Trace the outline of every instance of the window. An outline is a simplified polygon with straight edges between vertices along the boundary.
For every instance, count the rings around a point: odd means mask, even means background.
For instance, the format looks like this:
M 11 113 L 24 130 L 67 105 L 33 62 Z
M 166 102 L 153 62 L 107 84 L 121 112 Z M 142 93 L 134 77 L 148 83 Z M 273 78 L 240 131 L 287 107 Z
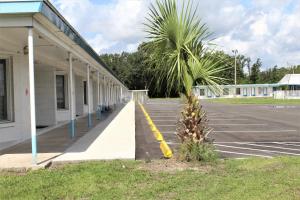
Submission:
M 268 94 L 268 88 L 264 87 L 263 90 L 264 97 L 265 96 L 269 95 Z
M 236 95 L 241 95 L 241 89 L 240 88 L 236 88 Z
M 224 88 L 223 91 L 223 95 L 229 95 L 229 88 Z
M 8 120 L 7 111 L 7 84 L 6 65 L 6 61 L 2 59 L 0 61 L 0 121 Z
M 247 88 L 243 88 L 243 96 L 247 96 Z
M 14 119 L 14 112 L 13 107 L 14 109 L 13 92 L 13 81 L 12 70 L 13 70 L 11 65 L 12 61 L 11 59 L 6 59 L 0 58 L 0 122 L 3 121 L 13 121 Z
M 200 89 L 200 96 L 205 96 L 205 90 L 204 89 Z
M 258 95 L 262 96 L 263 94 L 263 90 L 260 86 L 258 89 Z
M 88 105 L 88 101 L 87 90 L 87 81 L 85 81 L 83 82 L 84 92 L 84 105 Z
M 56 75 L 56 87 L 57 109 L 66 109 L 66 97 L 65 93 L 66 95 L 65 88 L 66 90 L 65 85 L 65 75 Z
M 212 97 L 212 93 L 211 90 L 208 89 L 207 91 L 207 95 L 210 99 Z
M 256 96 L 256 89 L 255 88 L 251 88 L 251 94 L 252 96 Z

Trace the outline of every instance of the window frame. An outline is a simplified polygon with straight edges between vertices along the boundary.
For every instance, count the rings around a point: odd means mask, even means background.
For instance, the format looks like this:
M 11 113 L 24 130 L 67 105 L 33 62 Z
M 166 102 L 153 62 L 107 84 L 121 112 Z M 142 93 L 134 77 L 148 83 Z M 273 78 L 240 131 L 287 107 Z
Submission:
M 251 87 L 251 96 L 256 96 L 256 88 L 255 87 Z
M 264 96 L 268 96 L 268 87 L 263 87 L 263 94 Z
M 228 88 L 223 88 L 223 91 L 222 92 L 223 96 L 229 96 L 230 94 L 230 89 Z
M 83 83 L 83 103 L 84 105 L 88 105 L 88 87 L 87 89 L 88 85 L 86 80 L 84 80 Z
M 201 89 L 203 88 L 199 89 L 199 96 L 205 96 L 205 89 Z
M 240 97 L 241 93 L 241 88 L 236 88 L 236 95 L 239 95 Z M 239 91 L 239 92 L 238 93 L 238 91 Z
M 11 123 L 15 121 L 14 100 L 14 91 L 13 68 L 13 61 L 12 56 L 8 56 L 0 55 L 0 60 L 4 60 L 5 64 L 5 85 L 6 105 L 6 119 L 0 120 L 0 124 Z
M 55 75 L 55 88 L 56 92 L 55 90 L 56 99 L 55 97 L 56 103 L 56 109 L 59 110 L 67 110 L 69 109 L 68 105 L 69 107 L 68 94 L 68 74 L 65 72 L 56 72 Z M 57 85 L 57 78 L 58 76 L 62 76 L 63 78 L 63 84 L 64 100 L 64 106 L 63 108 L 58 106 Z
M 243 96 L 248 96 L 248 88 L 243 88 Z

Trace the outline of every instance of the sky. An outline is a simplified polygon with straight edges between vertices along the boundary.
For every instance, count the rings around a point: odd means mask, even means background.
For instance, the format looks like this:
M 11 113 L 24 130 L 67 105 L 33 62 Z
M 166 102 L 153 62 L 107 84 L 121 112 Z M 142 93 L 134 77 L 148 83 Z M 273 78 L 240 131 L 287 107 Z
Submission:
M 300 64 L 300 0 L 195 0 L 199 5 L 197 12 L 202 21 L 206 23 L 209 29 L 213 34 L 214 42 L 217 46 L 217 48 L 231 54 L 232 49 L 236 49 L 242 54 L 251 57 L 253 62 L 258 58 L 262 58 L 264 70 L 275 65 L 282 66 L 287 66 Z M 131 52 L 135 51 L 140 43 L 145 40 L 145 36 L 143 23 L 148 12 L 148 7 L 153 0 L 50 0 L 61 13 L 99 54 L 108 53 L 119 53 L 123 51 Z

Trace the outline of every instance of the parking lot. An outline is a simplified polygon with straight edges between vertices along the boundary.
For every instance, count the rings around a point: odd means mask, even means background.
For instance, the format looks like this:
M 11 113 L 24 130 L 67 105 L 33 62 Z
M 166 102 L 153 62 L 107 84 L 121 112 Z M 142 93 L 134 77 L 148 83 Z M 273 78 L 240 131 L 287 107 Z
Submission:
M 217 150 L 223 158 L 231 157 L 238 158 L 242 158 L 251 156 L 271 158 L 271 157 L 284 155 L 287 156 L 300 156 L 300 106 L 282 106 L 260 105 L 228 105 L 217 103 L 211 103 L 206 101 L 202 101 L 204 108 L 207 112 L 210 126 L 215 130 L 209 137 L 213 139 Z M 160 99 L 156 100 L 150 100 L 144 106 L 154 122 L 163 135 L 166 141 L 175 152 L 177 150 L 179 142 L 175 134 L 176 130 L 176 124 L 180 116 L 180 112 L 183 106 L 178 99 Z M 151 149 L 158 149 L 155 151 L 151 150 L 150 156 L 156 158 L 161 157 L 158 143 L 153 139 L 151 145 L 148 146 L 148 152 Z M 141 134 L 137 130 L 137 138 L 141 138 Z M 137 121 L 137 128 L 141 125 Z M 137 146 L 144 145 L 137 142 Z M 144 128 L 145 130 L 147 125 L 145 122 Z M 149 132 L 144 134 L 151 134 L 151 130 Z

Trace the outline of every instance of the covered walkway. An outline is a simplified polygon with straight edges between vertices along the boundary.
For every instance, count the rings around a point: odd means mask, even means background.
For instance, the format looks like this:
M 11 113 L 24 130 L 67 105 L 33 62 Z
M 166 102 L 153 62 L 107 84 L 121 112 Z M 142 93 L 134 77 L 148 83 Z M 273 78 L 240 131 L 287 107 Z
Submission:
M 53 159 L 62 154 L 71 146 L 82 137 L 87 134 L 96 127 L 106 126 L 108 125 L 107 120 L 110 115 L 116 115 L 119 109 L 117 109 L 113 112 L 109 112 L 103 113 L 101 119 L 97 121 L 95 113 L 92 117 L 93 121 L 93 126 L 89 129 L 86 122 L 88 117 L 78 118 L 76 125 L 76 136 L 73 138 L 70 137 L 68 129 L 69 129 L 69 124 L 63 125 L 48 132 L 40 135 L 37 138 L 38 150 L 37 161 L 37 165 L 35 166 L 32 165 L 31 143 L 30 139 L 24 142 L 18 144 L 7 149 L 0 151 L 0 170 L 25 170 L 32 167 L 42 168 L 49 164 Z
M 113 109 L 125 102 L 125 97 L 128 89 L 109 67 L 100 59 L 98 54 L 55 8 L 48 0 L 34 0 L 26 1 L 10 0 L 8 1 L 0 1 L 0 121 L 0 140 L 1 164 L 10 166 L 16 158 L 29 165 L 40 165 L 63 152 L 79 138 L 95 125 L 95 112 L 99 116 L 101 112 Z M 63 123 L 69 124 L 48 132 L 47 134 L 38 136 L 39 128 L 56 126 Z M 86 119 L 81 117 L 88 116 Z

